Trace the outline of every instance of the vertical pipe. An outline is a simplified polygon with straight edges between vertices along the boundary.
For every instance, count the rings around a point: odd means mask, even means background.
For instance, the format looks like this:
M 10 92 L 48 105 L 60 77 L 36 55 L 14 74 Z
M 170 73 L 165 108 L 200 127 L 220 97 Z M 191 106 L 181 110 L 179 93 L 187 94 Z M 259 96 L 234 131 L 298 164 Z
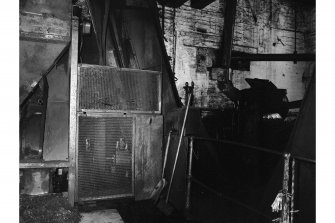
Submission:
M 291 208 L 290 217 L 290 223 L 293 223 L 294 221 L 294 203 L 295 187 L 295 160 L 293 157 L 291 165 L 291 172 L 292 170 L 291 175 L 291 205 L 290 210 Z
M 289 171 L 290 167 L 289 164 L 290 158 L 290 154 L 285 154 L 284 157 L 284 163 L 283 182 L 283 187 L 282 191 L 283 195 L 282 205 L 281 222 L 282 223 L 289 223 L 289 199 L 288 194 L 289 190 Z
M 77 106 L 77 91 L 78 69 L 78 33 L 79 21 L 78 17 L 73 16 L 72 19 L 71 42 L 70 55 L 71 64 L 70 83 L 70 106 L 69 129 L 69 170 L 68 191 L 68 195 L 70 206 L 74 206 L 75 193 L 76 189 L 75 186 L 76 180 L 76 146 L 77 112 L 76 114 Z
M 191 190 L 192 172 L 192 162 L 193 156 L 194 140 L 192 136 L 190 139 L 188 158 L 188 162 L 187 179 L 187 185 L 186 194 L 185 211 L 185 215 L 186 219 L 190 219 L 191 201 L 190 202 Z

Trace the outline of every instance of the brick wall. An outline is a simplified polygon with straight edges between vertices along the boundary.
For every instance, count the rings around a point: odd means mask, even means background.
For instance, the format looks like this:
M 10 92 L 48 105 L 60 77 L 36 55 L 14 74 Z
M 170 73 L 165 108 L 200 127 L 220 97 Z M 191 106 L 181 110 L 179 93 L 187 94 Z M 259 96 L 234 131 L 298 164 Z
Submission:
M 174 39 L 176 44 L 175 51 L 175 75 L 178 79 L 176 83 L 180 96 L 184 97 L 183 87 L 186 82 L 195 81 L 195 105 L 200 107 L 224 108 L 232 105 L 231 101 L 217 88 L 217 78 L 220 74 L 218 55 L 221 46 L 224 18 L 224 0 L 217 0 L 201 10 L 190 8 L 190 0 L 175 10 L 175 16 L 172 8 L 165 7 L 165 31 L 167 53 L 173 58 L 174 52 Z M 295 24 L 294 1 L 285 0 L 238 0 L 233 42 L 233 50 L 242 52 L 255 53 L 294 53 L 294 34 Z M 279 88 L 287 88 L 289 100 L 297 100 L 303 97 L 305 87 L 304 78 L 311 74 L 310 70 L 314 67 L 312 62 L 299 62 L 295 64 L 291 62 L 250 62 L 250 71 L 233 70 L 232 80 L 235 86 L 240 89 L 249 87 L 245 81 L 245 77 L 271 79 Z M 297 53 L 310 53 L 315 52 L 315 9 L 310 9 L 299 6 L 299 10 L 297 14 Z M 256 22 L 253 15 L 256 15 Z M 278 41 L 278 37 L 282 42 Z

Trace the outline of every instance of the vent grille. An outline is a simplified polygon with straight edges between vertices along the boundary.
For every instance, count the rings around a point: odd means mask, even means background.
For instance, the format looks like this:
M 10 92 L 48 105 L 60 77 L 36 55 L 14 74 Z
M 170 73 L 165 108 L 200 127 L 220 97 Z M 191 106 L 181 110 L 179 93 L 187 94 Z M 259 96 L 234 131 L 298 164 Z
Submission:
M 78 195 L 79 199 L 84 198 L 94 198 L 99 197 L 127 195 L 133 194 L 132 148 L 133 130 L 133 118 L 129 117 L 91 117 L 79 116 L 78 159 Z
M 95 66 L 84 66 L 80 67 L 79 90 L 80 90 L 79 101 L 79 109 L 100 110 L 121 110 L 144 111 L 159 111 L 159 72 L 124 69 L 100 66 Z

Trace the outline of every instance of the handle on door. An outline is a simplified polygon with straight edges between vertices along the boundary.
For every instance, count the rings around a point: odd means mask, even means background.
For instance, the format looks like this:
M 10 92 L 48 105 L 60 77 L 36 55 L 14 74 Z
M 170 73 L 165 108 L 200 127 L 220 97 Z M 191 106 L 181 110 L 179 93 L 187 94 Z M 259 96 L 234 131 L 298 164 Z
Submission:
M 88 152 L 92 151 L 91 144 L 91 143 L 90 139 L 86 138 L 85 141 L 85 148 L 87 152 Z

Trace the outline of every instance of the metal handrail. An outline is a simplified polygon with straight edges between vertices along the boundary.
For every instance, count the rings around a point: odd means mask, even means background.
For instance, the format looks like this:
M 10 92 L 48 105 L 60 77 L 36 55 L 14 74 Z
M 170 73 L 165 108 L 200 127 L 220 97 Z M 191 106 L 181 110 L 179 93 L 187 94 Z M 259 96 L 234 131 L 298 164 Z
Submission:
M 226 143 L 253 149 L 256 150 L 271 153 L 277 155 L 279 155 L 284 158 L 284 163 L 282 187 L 274 202 L 271 206 L 273 212 L 281 211 L 280 218 L 275 219 L 271 221 L 279 221 L 282 223 L 293 223 L 294 219 L 294 213 L 298 212 L 298 210 L 295 210 L 294 200 L 295 194 L 295 164 L 296 160 L 298 160 L 315 164 L 315 160 L 297 156 L 293 156 L 289 153 L 284 153 L 270 150 L 270 149 L 254 146 L 249 145 L 237 142 L 226 140 L 220 140 L 209 138 L 202 137 L 186 136 L 190 138 L 189 142 L 188 157 L 187 183 L 187 187 L 185 207 L 185 214 L 189 215 L 191 207 L 191 192 L 191 182 L 196 183 L 209 191 L 215 194 L 219 197 L 229 200 L 245 208 L 266 218 L 270 218 L 270 217 L 256 209 L 245 204 L 232 198 L 228 197 L 203 183 L 192 176 L 192 161 L 194 144 L 194 140 L 202 140 Z M 289 187 L 289 183 L 291 183 L 291 187 Z M 280 199 L 277 200 L 278 195 Z M 282 206 L 278 205 L 280 202 Z
M 184 136 L 189 138 L 191 137 L 196 140 L 210 141 L 215 142 L 228 144 L 236 146 L 238 146 L 255 150 L 269 153 L 280 156 L 285 157 L 287 153 L 275 151 L 267 148 L 256 146 L 250 145 L 243 143 L 233 141 L 229 140 L 222 140 L 211 138 L 202 137 L 188 136 Z M 317 162 L 315 160 L 299 156 L 293 155 L 291 155 L 291 157 L 304 162 L 308 162 L 314 164 Z

